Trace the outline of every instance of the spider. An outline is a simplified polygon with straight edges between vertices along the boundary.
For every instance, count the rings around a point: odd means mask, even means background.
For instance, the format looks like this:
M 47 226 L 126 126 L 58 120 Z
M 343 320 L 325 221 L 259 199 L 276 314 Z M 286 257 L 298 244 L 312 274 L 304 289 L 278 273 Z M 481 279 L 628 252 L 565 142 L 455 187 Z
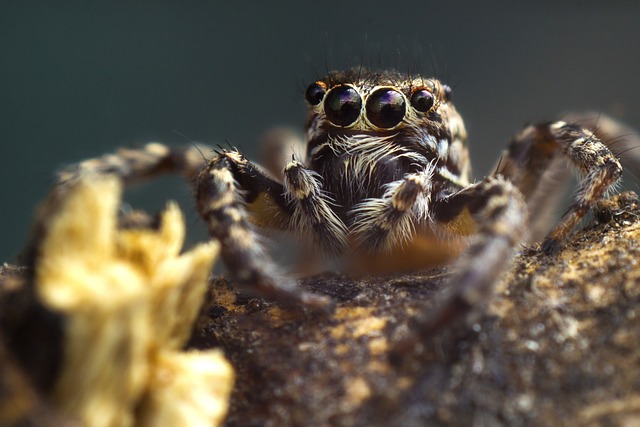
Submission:
M 330 73 L 307 87 L 306 153 L 303 157 L 289 156 L 286 165 L 263 167 L 248 160 L 235 149 L 219 149 L 204 161 L 197 147 L 171 148 L 155 142 L 138 149 L 122 149 L 115 154 L 85 161 L 59 174 L 63 183 L 88 171 L 117 174 L 128 182 L 166 172 L 180 172 L 192 180 L 198 212 L 207 224 L 210 235 L 221 242 L 221 257 L 233 281 L 266 295 L 310 306 L 326 306 L 328 298 L 302 291 L 293 280 L 279 274 L 254 226 L 290 232 L 329 257 L 349 257 L 363 273 L 420 268 L 437 263 L 454 262 L 450 284 L 433 309 L 418 322 L 418 335 L 426 335 L 484 303 L 491 296 L 497 276 L 507 268 L 519 245 L 529 238 L 530 231 L 556 206 L 558 199 L 554 181 L 546 177 L 555 170 L 565 171 L 567 161 L 582 176 L 573 204 L 542 242 L 542 250 L 550 254 L 557 251 L 565 238 L 587 212 L 615 186 L 623 171 L 618 159 L 593 131 L 574 123 L 555 121 L 527 126 L 511 140 L 493 174 L 472 183 L 465 125 L 452 102 L 452 88 L 434 78 L 410 77 L 394 72 L 375 72 L 359 69 Z M 284 142 L 272 150 L 286 149 Z

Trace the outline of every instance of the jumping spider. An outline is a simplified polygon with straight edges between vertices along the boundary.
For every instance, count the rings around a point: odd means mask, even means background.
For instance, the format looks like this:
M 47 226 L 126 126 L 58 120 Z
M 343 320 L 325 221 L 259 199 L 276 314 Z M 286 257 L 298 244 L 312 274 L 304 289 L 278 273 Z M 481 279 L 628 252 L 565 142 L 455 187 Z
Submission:
M 556 205 L 556 191 L 545 177 L 563 158 L 582 175 L 574 202 L 559 222 L 544 238 L 541 249 L 552 254 L 585 214 L 617 183 L 623 170 L 616 156 L 590 129 L 558 120 L 526 127 L 512 139 L 493 174 L 477 182 L 471 182 L 466 128 L 451 99 L 451 88 L 434 78 L 407 77 L 394 72 L 373 72 L 357 69 L 332 73 L 310 85 L 305 93 L 308 109 L 305 158 L 289 157 L 288 164 L 268 170 L 251 162 L 236 150 L 220 150 L 204 163 L 194 147 L 177 149 L 154 143 L 139 149 L 122 149 L 116 154 L 86 161 L 60 174 L 62 182 L 85 172 L 115 173 L 128 182 L 167 171 L 180 172 L 193 179 L 198 212 L 207 223 L 210 235 L 221 242 L 223 262 L 234 281 L 270 297 L 285 298 L 308 305 L 326 305 L 326 298 L 300 291 L 295 281 L 280 276 L 252 225 L 291 232 L 330 256 L 348 255 L 363 264 L 416 269 L 457 256 L 447 291 L 418 328 L 426 334 L 487 301 L 497 276 L 509 266 L 517 246 L 528 239 L 528 212 L 549 211 Z

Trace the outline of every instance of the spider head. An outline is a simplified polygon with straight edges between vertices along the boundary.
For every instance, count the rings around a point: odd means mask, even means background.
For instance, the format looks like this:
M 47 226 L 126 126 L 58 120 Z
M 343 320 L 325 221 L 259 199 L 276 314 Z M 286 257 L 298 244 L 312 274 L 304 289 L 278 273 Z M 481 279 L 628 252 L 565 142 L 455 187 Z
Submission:
M 407 78 L 395 72 L 375 73 L 360 69 L 353 69 L 342 72 L 333 72 L 313 83 L 306 90 L 305 97 L 309 107 L 307 126 L 309 142 L 321 136 L 337 137 L 351 135 L 360 135 L 380 136 L 399 135 L 417 128 L 433 130 L 436 136 L 448 131 L 459 134 L 464 132 L 461 121 L 451 102 L 451 88 L 435 79 L 427 79 L 420 77 Z M 457 129 L 449 129 L 454 121 Z
M 417 77 L 407 77 L 395 72 L 372 72 L 360 69 L 331 73 L 307 87 L 305 95 L 308 106 L 307 131 L 307 165 L 323 177 L 325 189 L 332 193 L 339 193 L 348 188 L 348 195 L 335 197 L 338 203 L 350 207 L 366 198 L 379 197 L 385 184 L 401 179 L 407 174 L 426 169 L 429 164 L 439 163 L 461 182 L 465 181 L 468 172 L 465 129 L 462 120 L 451 101 L 451 89 L 436 79 Z

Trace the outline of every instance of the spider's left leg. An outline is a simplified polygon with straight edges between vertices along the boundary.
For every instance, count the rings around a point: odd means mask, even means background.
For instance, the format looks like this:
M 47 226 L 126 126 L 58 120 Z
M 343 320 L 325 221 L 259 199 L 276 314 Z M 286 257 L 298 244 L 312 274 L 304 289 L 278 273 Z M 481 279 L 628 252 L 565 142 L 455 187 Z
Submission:
M 446 229 L 459 234 L 469 234 L 471 241 L 466 251 L 462 253 L 453 266 L 454 273 L 446 290 L 436 299 L 433 310 L 418 319 L 410 336 L 400 343 L 395 350 L 397 355 L 403 354 L 410 348 L 458 319 L 467 319 L 469 314 L 483 308 L 492 295 L 495 282 L 499 275 L 509 267 L 517 246 L 525 237 L 527 233 L 526 207 L 521 194 L 511 183 L 500 177 L 490 177 L 442 199 L 435 198 L 431 205 L 432 219 Z
M 512 140 L 496 172 L 510 179 L 520 190 L 531 206 L 539 211 L 547 210 L 554 205 L 544 198 L 551 200 L 559 193 L 556 182 L 555 187 L 542 177 L 551 169 L 560 167 L 565 170 L 567 160 L 583 175 L 574 202 L 555 228 L 545 237 L 542 247 L 545 252 L 550 253 L 558 249 L 559 244 L 578 223 L 582 218 L 618 181 L 622 172 L 620 162 L 607 146 L 591 131 L 581 126 L 561 121 L 528 126 Z
M 258 167 L 247 160 L 237 152 L 224 151 L 210 161 L 195 177 L 196 199 L 198 211 L 207 224 L 210 235 L 221 242 L 221 256 L 226 267 L 234 280 L 248 289 L 256 290 L 262 295 L 318 307 L 325 306 L 330 302 L 324 297 L 302 291 L 294 280 L 285 277 L 279 273 L 274 263 L 265 250 L 261 240 L 253 229 L 252 223 L 271 228 L 289 229 L 290 225 L 291 213 L 285 200 L 283 186 L 268 176 Z

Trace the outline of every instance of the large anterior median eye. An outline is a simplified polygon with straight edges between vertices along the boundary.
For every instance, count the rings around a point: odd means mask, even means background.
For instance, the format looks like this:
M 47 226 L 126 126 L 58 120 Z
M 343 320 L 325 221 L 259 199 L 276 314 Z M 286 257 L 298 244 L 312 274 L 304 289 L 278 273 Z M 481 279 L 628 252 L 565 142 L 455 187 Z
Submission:
M 406 102 L 404 96 L 399 92 L 393 89 L 387 88 L 381 88 L 372 93 L 367 99 L 366 108 L 367 117 L 371 123 L 380 128 L 392 128 L 399 124 L 404 118 L 406 111 Z
M 358 118 L 360 114 L 362 103 L 362 99 L 356 90 L 350 86 L 342 85 L 331 89 L 325 97 L 324 106 L 325 114 L 329 121 L 338 126 L 348 126 L 354 123 Z

